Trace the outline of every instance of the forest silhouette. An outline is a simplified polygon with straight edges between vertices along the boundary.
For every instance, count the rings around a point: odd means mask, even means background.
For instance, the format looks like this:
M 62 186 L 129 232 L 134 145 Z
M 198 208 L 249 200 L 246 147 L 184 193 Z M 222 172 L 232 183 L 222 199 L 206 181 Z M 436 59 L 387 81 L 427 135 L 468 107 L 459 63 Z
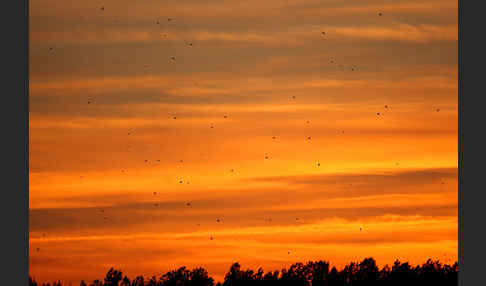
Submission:
M 265 272 L 261 267 L 256 271 L 249 269 L 243 269 L 238 262 L 232 264 L 225 276 L 223 282 L 216 282 L 204 268 L 199 267 L 189 270 L 184 266 L 166 273 L 159 277 L 154 276 L 150 278 L 139 276 L 131 279 L 124 275 L 121 270 L 110 269 L 103 280 L 95 280 L 89 284 L 81 280 L 80 286 L 222 286 L 257 285 L 336 286 L 348 285 L 346 286 L 366 286 L 370 285 L 377 286 L 434 285 L 446 286 L 451 285 L 458 285 L 458 263 L 456 262 L 452 265 L 444 264 L 437 260 L 428 260 L 421 265 L 413 266 L 407 262 L 395 261 L 391 267 L 387 265 L 380 269 L 376 266 L 376 261 L 372 258 L 366 258 L 359 263 L 351 262 L 339 271 L 336 267 L 330 268 L 329 262 L 321 261 L 304 263 L 294 263 L 287 269 Z M 37 283 L 34 278 L 29 277 L 29 286 L 64 286 L 60 281 L 49 283 Z

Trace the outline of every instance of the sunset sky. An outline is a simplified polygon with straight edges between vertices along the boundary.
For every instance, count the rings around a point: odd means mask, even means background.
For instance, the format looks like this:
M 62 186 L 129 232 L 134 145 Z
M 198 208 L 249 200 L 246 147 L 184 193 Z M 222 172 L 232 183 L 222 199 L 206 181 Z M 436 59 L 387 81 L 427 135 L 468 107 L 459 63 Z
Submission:
M 457 259 L 457 51 L 457 1 L 445 0 L 370 1 L 305 0 L 299 1 L 265 0 L 232 1 L 163 0 L 91 0 L 87 1 L 31 0 L 30 11 L 30 274 L 40 281 L 60 280 L 76 284 L 102 277 L 112 265 L 130 276 L 161 274 L 180 266 L 202 266 L 219 281 L 233 262 L 238 261 L 246 268 L 282 269 L 292 263 L 323 259 L 338 267 L 373 255 L 380 266 L 398 259 L 420 264 L 430 257 L 451 263 Z

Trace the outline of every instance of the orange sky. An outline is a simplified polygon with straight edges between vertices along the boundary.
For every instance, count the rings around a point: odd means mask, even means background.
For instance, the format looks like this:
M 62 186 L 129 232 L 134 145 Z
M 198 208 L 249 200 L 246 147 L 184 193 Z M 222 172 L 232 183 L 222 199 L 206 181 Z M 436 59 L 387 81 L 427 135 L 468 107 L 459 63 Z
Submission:
M 451 262 L 457 255 L 457 1 L 442 0 L 414 1 L 352 1 L 314 0 L 292 1 L 180 1 L 130 0 L 80 1 L 67 4 L 59 0 L 31 0 L 30 71 L 30 273 L 41 281 L 59 279 L 76 284 L 82 279 L 102 278 L 110 266 L 118 267 L 131 276 L 160 274 L 179 266 L 203 266 L 219 281 L 232 263 L 238 260 L 243 266 L 276 270 L 298 261 L 325 259 L 338 266 L 371 255 L 381 266 L 398 258 L 421 264 L 429 257 Z

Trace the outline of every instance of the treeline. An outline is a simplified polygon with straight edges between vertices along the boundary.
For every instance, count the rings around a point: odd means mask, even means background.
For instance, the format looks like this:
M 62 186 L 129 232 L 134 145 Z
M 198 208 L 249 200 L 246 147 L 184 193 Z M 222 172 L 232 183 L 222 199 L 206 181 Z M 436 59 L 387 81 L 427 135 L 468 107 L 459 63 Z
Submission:
M 210 277 L 204 268 L 195 268 L 191 270 L 184 267 L 166 273 L 160 277 L 145 278 L 141 276 L 131 279 L 124 275 L 120 270 L 110 269 L 103 280 L 96 280 L 88 284 L 81 280 L 80 286 L 225 286 L 248 285 L 280 285 L 325 286 L 366 286 L 370 285 L 377 286 L 434 285 L 447 286 L 458 285 L 458 266 L 457 262 L 452 265 L 443 264 L 438 261 L 429 260 L 421 265 L 413 266 L 407 262 L 403 263 L 396 261 L 391 267 L 386 265 L 381 269 L 377 268 L 376 261 L 372 258 L 367 258 L 358 263 L 350 263 L 340 270 L 335 267 L 330 268 L 330 264 L 326 261 L 310 262 L 306 264 L 298 263 L 291 265 L 288 269 L 266 272 L 261 268 L 256 271 L 249 269 L 242 269 L 239 263 L 234 263 L 226 274 L 223 282 L 215 283 L 214 279 Z M 45 283 L 39 284 L 33 278 L 29 277 L 29 286 L 62 286 L 62 282 Z

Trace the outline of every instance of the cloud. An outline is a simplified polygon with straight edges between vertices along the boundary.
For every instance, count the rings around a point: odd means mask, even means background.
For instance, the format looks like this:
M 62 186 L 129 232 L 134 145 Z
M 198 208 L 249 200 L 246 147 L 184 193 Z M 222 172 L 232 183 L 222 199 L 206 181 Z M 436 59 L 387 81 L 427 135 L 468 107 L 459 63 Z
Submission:
M 394 172 L 385 172 L 382 174 L 344 174 L 322 175 L 275 177 L 271 177 L 253 178 L 253 180 L 264 182 L 276 182 L 286 184 L 309 185 L 316 186 L 341 184 L 345 183 L 358 185 L 358 187 L 363 187 L 376 184 L 377 183 L 403 187 L 414 186 L 432 182 L 440 183 L 444 179 L 457 179 L 457 168 L 442 168 L 440 169 L 409 170 Z
M 250 181 L 278 183 L 278 187 L 259 187 L 231 190 L 206 190 L 202 189 L 185 194 L 186 199 L 182 200 L 175 195 L 161 191 L 155 196 L 148 192 L 143 196 L 130 193 L 123 195 L 97 195 L 90 197 L 65 197 L 64 203 L 68 205 L 70 200 L 79 203 L 85 201 L 93 207 L 31 209 L 31 232 L 49 231 L 84 231 L 107 232 L 118 229 L 156 229 L 161 226 L 160 231 L 169 231 L 179 229 L 185 232 L 193 228 L 195 224 L 200 223 L 205 227 L 219 227 L 213 223 L 217 217 L 224 217 L 225 222 L 224 227 L 236 227 L 240 224 L 251 224 L 264 225 L 269 223 L 263 219 L 271 217 L 276 224 L 292 225 L 296 215 L 310 222 L 317 220 L 336 217 L 351 220 L 371 218 L 392 214 L 407 216 L 413 215 L 428 216 L 454 216 L 457 211 L 457 199 L 454 182 L 457 182 L 457 169 L 444 169 L 418 170 L 385 174 L 349 174 L 317 176 L 303 176 L 264 178 L 255 178 Z M 191 207 L 184 205 L 191 200 Z M 99 205 L 99 201 L 109 203 Z M 447 182 L 447 186 L 440 183 Z

